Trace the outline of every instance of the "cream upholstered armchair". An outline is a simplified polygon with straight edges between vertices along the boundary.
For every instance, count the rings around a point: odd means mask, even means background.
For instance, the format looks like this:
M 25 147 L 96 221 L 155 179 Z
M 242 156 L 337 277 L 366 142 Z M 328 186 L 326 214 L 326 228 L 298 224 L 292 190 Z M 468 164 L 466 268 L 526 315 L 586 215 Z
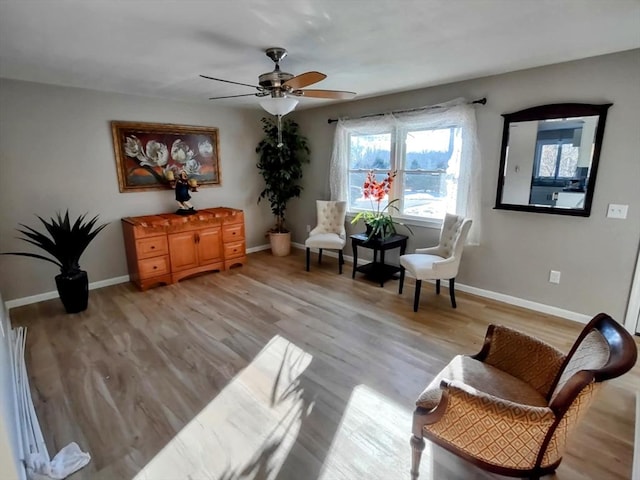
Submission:
M 502 326 L 489 326 L 482 350 L 475 356 L 456 356 L 433 380 L 416 401 L 411 442 L 413 453 L 411 475 L 417 480 L 421 453 L 424 447 L 424 437 L 480 467 L 501 475 L 535 478 L 554 472 L 561 462 L 567 439 L 585 413 L 603 382 L 626 373 L 636 363 L 637 351 L 634 340 L 626 330 L 606 314 L 599 314 L 586 325 L 571 349 L 566 355 L 544 342 Z
M 311 231 L 305 243 L 306 251 L 306 271 L 309 271 L 311 247 L 319 249 L 318 258 L 318 262 L 321 263 L 323 249 L 327 249 L 338 250 L 339 260 L 339 273 L 342 274 L 342 267 L 344 263 L 343 253 L 343 249 L 346 243 L 345 216 L 346 217 L 346 201 L 325 201 L 317 200 L 317 226 Z
M 400 256 L 400 270 L 399 294 L 402 294 L 406 272 L 416 279 L 414 301 L 414 313 L 418 310 L 422 280 L 436 280 L 436 293 L 440 294 L 440 279 L 449 279 L 449 291 L 452 307 L 456 308 L 454 285 L 458 271 L 465 243 L 472 221 L 456 215 L 446 214 L 440 234 L 439 244 L 434 247 L 416 249 L 415 253 Z

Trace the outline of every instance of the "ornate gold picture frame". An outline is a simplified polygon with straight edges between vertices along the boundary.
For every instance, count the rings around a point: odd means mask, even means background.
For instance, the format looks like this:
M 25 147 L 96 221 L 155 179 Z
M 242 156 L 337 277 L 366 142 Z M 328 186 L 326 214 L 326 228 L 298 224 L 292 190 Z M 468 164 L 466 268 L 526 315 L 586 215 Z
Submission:
M 119 186 L 120 192 L 130 192 L 165 189 L 170 185 L 167 178 L 171 178 L 171 171 L 176 179 L 183 170 L 201 186 L 220 185 L 220 158 L 218 129 L 213 127 L 134 122 L 112 121 L 111 124 Z

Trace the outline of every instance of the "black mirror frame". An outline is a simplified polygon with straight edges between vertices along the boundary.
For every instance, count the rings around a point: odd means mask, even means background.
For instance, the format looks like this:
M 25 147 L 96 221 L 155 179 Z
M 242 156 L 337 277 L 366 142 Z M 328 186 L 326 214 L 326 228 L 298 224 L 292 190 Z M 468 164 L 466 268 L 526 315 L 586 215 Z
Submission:
M 507 114 L 503 114 L 504 121 L 500 161 L 495 209 L 532 212 L 586 217 L 590 216 L 591 209 L 594 192 L 605 125 L 608 109 L 614 104 L 597 104 L 563 103 L 538 106 Z M 586 116 L 595 116 L 596 114 L 599 118 L 594 140 L 594 147 L 588 186 L 585 195 L 584 209 L 555 208 L 538 205 L 523 205 L 502 203 L 502 198 L 507 147 L 509 142 L 509 126 L 511 122 L 542 120 L 558 118 Z

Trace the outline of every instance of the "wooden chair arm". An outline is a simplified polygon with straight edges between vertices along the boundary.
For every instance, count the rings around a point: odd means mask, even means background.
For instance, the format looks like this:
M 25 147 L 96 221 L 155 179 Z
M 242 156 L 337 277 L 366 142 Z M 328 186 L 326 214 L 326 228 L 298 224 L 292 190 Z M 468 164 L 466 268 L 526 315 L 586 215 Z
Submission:
M 466 455 L 478 458 L 486 462 L 512 468 L 533 468 L 548 432 L 556 420 L 556 416 L 550 408 L 525 405 L 498 398 L 469 386 L 461 382 L 442 380 L 441 385 L 443 393 L 440 403 L 433 411 L 425 415 L 422 428 L 425 435 L 440 444 L 445 443 L 451 451 L 459 451 Z M 505 442 L 504 438 L 510 438 L 518 443 Z M 518 452 L 513 455 L 510 451 Z

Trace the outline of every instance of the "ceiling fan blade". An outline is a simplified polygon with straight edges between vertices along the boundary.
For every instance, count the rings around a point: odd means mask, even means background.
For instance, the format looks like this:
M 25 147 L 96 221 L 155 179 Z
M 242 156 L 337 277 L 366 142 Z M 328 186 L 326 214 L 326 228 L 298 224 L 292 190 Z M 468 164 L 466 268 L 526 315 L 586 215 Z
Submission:
M 321 81 L 325 79 L 326 75 L 322 73 L 315 71 L 309 71 L 296 76 L 283 83 L 283 85 L 294 89 L 304 88 L 305 87 Z
M 260 89 L 261 87 L 244 83 L 232 81 L 227 80 L 208 76 L 204 75 L 199 76 L 206 79 L 213 80 L 228 83 L 246 86 L 253 88 Z
M 248 94 L 234 95 L 226 96 L 210 97 L 209 100 L 223 99 L 230 98 L 242 97 L 251 96 L 259 96 L 256 94 L 250 93 L 252 94 Z
M 306 90 L 296 90 L 290 93 L 296 96 L 301 96 L 313 98 L 340 99 L 351 99 L 357 94 L 354 92 L 345 91 L 327 90 L 308 89 Z

